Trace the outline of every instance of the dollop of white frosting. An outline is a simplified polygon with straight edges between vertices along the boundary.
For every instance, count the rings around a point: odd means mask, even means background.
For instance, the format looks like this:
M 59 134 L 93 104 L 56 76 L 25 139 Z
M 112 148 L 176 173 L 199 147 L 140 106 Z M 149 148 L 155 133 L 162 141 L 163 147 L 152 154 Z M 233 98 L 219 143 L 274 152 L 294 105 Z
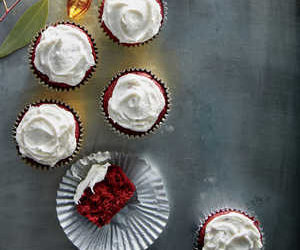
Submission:
M 81 181 L 77 187 L 76 192 L 74 196 L 74 201 L 77 205 L 78 204 L 80 199 L 83 194 L 85 189 L 89 186 L 91 190 L 94 194 L 94 192 L 93 188 L 96 183 L 100 182 L 105 179 L 105 178 L 108 168 L 111 164 L 107 163 L 104 164 L 93 164 L 88 173 L 85 179 Z
M 133 73 L 129 73 L 119 78 L 115 86 L 111 97 L 108 103 L 108 113 L 110 118 L 115 122 L 124 128 L 139 132 L 146 132 L 154 125 L 165 105 L 165 99 L 163 94 L 160 89 L 152 80 L 147 77 L 139 75 Z
M 102 18 L 103 21 L 112 34 L 119 39 L 120 43 L 137 43 L 144 42 L 150 39 L 158 33 L 161 25 L 162 20 L 161 7 L 159 3 L 155 0 L 105 0 Z
M 204 245 L 203 250 L 257 250 L 262 248 L 261 236 L 259 231 L 255 225 L 253 221 L 246 216 L 235 212 L 230 212 L 230 213 L 218 216 L 208 223 L 206 227 L 204 241 Z
M 16 139 L 20 152 L 24 157 L 28 157 L 41 164 L 48 165 L 52 167 L 59 161 L 72 155 L 76 148 L 77 144 L 75 134 L 76 125 L 74 117 L 72 113 L 61 108 L 55 104 L 43 104 L 39 106 L 31 106 L 23 117 L 16 130 Z
M 42 33 L 40 41 L 36 47 L 35 52 L 34 65 L 39 71 L 48 76 L 51 81 L 60 83 L 64 83 L 71 86 L 74 86 L 80 83 L 91 66 L 95 65 L 95 60 L 93 54 L 92 47 L 86 34 L 78 28 L 70 25 L 62 24 L 55 26 L 50 26 L 44 31 Z

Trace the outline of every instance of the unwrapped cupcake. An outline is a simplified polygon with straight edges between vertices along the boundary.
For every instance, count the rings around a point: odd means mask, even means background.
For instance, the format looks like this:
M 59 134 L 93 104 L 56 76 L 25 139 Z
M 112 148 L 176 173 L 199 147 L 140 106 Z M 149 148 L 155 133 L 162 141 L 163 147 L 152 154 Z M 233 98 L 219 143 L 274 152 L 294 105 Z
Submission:
M 139 250 L 147 249 L 159 236 L 167 222 L 169 214 L 169 206 L 168 201 L 162 180 L 158 173 L 143 159 L 136 156 L 113 152 L 97 152 L 81 159 L 72 165 L 71 169 L 67 171 L 60 184 L 57 193 L 57 214 L 59 222 L 65 233 L 72 243 L 80 249 L 96 250 L 101 249 L 124 250 L 130 249 Z
M 118 213 L 127 203 L 128 201 L 133 195 L 136 189 L 134 185 L 119 166 L 107 162 L 103 163 L 97 163 L 92 165 L 86 177 L 78 184 L 74 197 L 74 201 L 76 205 L 77 211 L 99 227 L 101 227 L 110 222 L 114 215 Z

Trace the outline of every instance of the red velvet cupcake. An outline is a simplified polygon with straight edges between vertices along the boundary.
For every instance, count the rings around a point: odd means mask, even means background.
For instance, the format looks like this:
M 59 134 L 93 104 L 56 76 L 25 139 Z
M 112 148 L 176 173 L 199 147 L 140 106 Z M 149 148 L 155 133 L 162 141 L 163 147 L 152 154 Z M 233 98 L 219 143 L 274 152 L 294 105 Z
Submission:
M 78 186 L 74 197 L 74 201 L 76 204 L 77 211 L 99 227 L 102 227 L 110 222 L 113 217 L 124 207 L 132 196 L 133 196 L 136 189 L 134 185 L 125 174 L 119 166 L 107 163 L 105 164 L 93 164 L 86 177 Z
M 161 0 L 102 0 L 99 12 L 99 17 L 102 29 L 113 41 L 125 46 L 134 46 L 141 45 L 151 40 L 158 35 L 162 27 L 166 14 L 163 1 Z
M 61 102 L 53 100 L 43 100 L 26 106 L 24 110 L 19 114 L 13 130 L 13 135 L 16 141 L 18 153 L 22 156 L 23 159 L 33 167 L 47 170 L 52 169 L 55 167 L 62 166 L 70 163 L 75 155 L 78 153 L 81 146 L 83 131 L 82 125 L 78 115 L 74 110 L 67 105 Z
M 250 216 L 246 213 L 238 210 L 230 209 L 226 209 L 224 210 L 220 210 L 208 216 L 203 224 L 201 225 L 198 233 L 197 242 L 198 249 L 208 250 L 229 249 L 237 250 L 240 249 L 254 250 L 258 250 L 263 248 L 263 239 L 261 231 L 260 224 L 254 217 Z
M 162 180 L 158 172 L 144 159 L 135 155 L 116 152 L 104 152 L 100 151 L 88 155 L 82 158 L 72 165 L 66 172 L 58 186 L 56 202 L 56 208 L 58 221 L 64 232 L 71 242 L 79 249 L 87 245 L 89 249 L 146 249 L 157 239 L 164 229 L 168 221 L 170 209 L 166 191 Z
M 170 105 L 168 91 L 163 82 L 157 78 L 149 71 L 138 69 L 132 69 L 120 73 L 115 77 L 111 81 L 104 91 L 102 97 L 102 109 L 110 125 L 117 131 L 128 136 L 138 137 L 143 136 L 155 130 L 165 119 L 168 113 Z
M 51 88 L 57 90 L 69 90 L 74 89 L 85 83 L 90 78 L 96 67 L 97 61 L 97 49 L 94 41 L 85 29 L 77 24 L 66 22 L 62 22 L 49 25 L 39 33 L 37 35 L 34 39 L 31 46 L 29 59 L 33 72 L 42 83 Z

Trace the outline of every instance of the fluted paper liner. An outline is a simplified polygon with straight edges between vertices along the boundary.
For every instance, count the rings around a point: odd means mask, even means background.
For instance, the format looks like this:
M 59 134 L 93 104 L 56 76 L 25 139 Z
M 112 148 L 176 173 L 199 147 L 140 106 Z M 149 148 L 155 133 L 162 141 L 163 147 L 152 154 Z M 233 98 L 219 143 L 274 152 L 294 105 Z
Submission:
M 95 71 L 97 67 L 98 61 L 98 50 L 94 39 L 88 32 L 85 27 L 82 26 L 73 22 L 65 21 L 58 21 L 60 22 L 53 23 L 46 26 L 37 33 L 32 40 L 30 45 L 29 48 L 29 61 L 30 67 L 32 71 L 35 76 L 39 81 L 39 83 L 51 89 L 51 90 L 60 91 L 67 91 L 74 90 L 78 88 L 80 88 L 81 85 L 85 85 L 92 76 Z M 89 73 L 85 75 L 85 76 L 80 83 L 74 86 L 69 86 L 61 87 L 63 86 L 54 85 L 50 83 L 46 80 L 46 81 L 40 77 L 40 73 L 41 74 L 48 77 L 48 76 L 38 70 L 35 66 L 33 61 L 33 57 L 35 49 L 37 45 L 37 43 L 36 45 L 38 39 L 46 29 L 52 26 L 55 26 L 61 24 L 67 24 L 75 26 L 82 30 L 90 39 L 92 43 L 92 50 L 94 51 L 95 55 L 95 65 L 91 66 L 89 70 L 87 72 Z
M 132 69 L 127 69 L 115 75 L 111 80 L 105 87 L 101 95 L 100 100 L 100 105 L 102 113 L 102 114 L 107 122 L 112 131 L 120 135 L 125 136 L 128 138 L 140 138 L 150 134 L 154 134 L 161 126 L 166 120 L 169 114 L 171 107 L 171 101 L 172 101 L 169 89 L 165 83 L 160 79 L 154 75 L 151 71 L 145 69 L 141 69 L 131 68 Z M 104 106 L 104 96 L 109 87 L 115 80 L 124 75 L 128 73 L 133 73 L 135 72 L 140 72 L 149 74 L 152 78 L 160 84 L 164 90 L 166 98 L 166 108 L 167 108 L 165 113 L 159 122 L 154 124 L 152 128 L 147 131 L 143 132 L 138 132 L 132 131 L 132 133 L 127 133 L 123 131 L 122 131 L 115 126 L 113 121 L 109 118 L 105 111 Z
M 110 33 L 106 30 L 109 30 L 104 23 L 104 22 L 102 19 L 103 12 L 104 8 L 104 4 L 105 0 L 102 0 L 99 9 L 99 17 L 98 15 L 100 26 L 101 28 L 107 37 L 115 43 L 116 43 L 121 46 L 130 47 L 139 47 L 145 44 L 149 43 L 159 36 L 160 33 L 164 28 L 167 22 L 168 8 L 167 2 L 163 0 L 160 0 L 163 11 L 163 17 L 162 22 L 159 29 L 158 33 L 156 34 L 151 38 L 143 42 L 133 43 L 120 43 L 119 39 L 114 35 L 110 32 Z M 157 0 L 153 0 L 155 1 Z
M 222 212 L 237 212 L 242 214 L 253 220 L 254 223 L 258 223 L 258 227 L 261 237 L 263 248 L 261 249 L 266 249 L 265 246 L 265 237 L 262 225 L 261 224 L 257 218 L 257 217 L 249 213 L 244 211 L 244 210 L 232 208 L 223 208 L 221 209 L 213 210 L 209 213 L 203 218 L 200 219 L 200 222 L 195 234 L 194 237 L 193 249 L 196 250 L 202 250 L 202 246 L 199 245 L 199 238 L 200 232 L 202 228 L 208 219 Z
M 79 152 L 81 148 L 83 139 L 82 140 L 84 131 L 82 123 L 78 114 L 75 110 L 68 105 L 61 101 L 49 99 L 44 99 L 32 103 L 25 106 L 25 107 L 22 112 L 18 113 L 17 119 L 13 127 L 12 132 L 13 138 L 16 144 L 16 148 L 18 153 L 22 158 L 25 162 L 27 164 L 36 169 L 46 170 L 50 170 L 52 169 L 70 164 Z M 28 111 L 31 106 L 36 106 L 40 104 L 56 104 L 64 107 L 69 111 L 72 113 L 78 124 L 79 128 L 79 138 L 77 139 L 77 143 L 76 148 L 72 155 L 67 158 L 62 160 L 55 164 L 55 166 L 51 167 L 50 166 L 41 164 L 28 157 L 25 157 L 20 153 L 18 145 L 16 139 L 16 131 L 18 126 L 26 112 Z
M 136 187 L 136 193 L 128 202 L 126 206 L 117 214 L 113 218 L 110 223 L 100 228 L 83 216 L 78 213 L 73 199 L 77 187 L 80 182 L 86 175 L 92 164 L 99 163 L 99 156 L 105 158 L 109 153 L 98 152 L 90 155 L 76 162 L 66 173 L 59 185 L 57 193 L 57 205 L 56 209 L 59 222 L 66 235 L 73 244 L 82 250 L 88 249 L 91 250 L 101 249 L 120 250 L 138 250 L 147 249 L 160 235 L 167 223 L 169 215 L 169 206 L 167 197 L 162 180 L 159 175 L 145 160 L 135 156 L 121 153 L 110 153 L 111 157 L 110 162 L 121 167 L 124 172 Z

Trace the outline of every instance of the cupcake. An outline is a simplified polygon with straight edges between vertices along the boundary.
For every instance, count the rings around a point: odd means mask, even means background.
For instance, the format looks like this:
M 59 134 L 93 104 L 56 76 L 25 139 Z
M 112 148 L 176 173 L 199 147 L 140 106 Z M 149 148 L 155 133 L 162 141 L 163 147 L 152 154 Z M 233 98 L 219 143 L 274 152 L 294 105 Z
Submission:
M 90 169 L 85 179 L 81 181 L 77 187 L 74 197 L 74 202 L 75 202 L 77 211 L 99 227 L 102 227 L 110 222 L 114 215 L 116 215 L 127 203 L 134 193 L 136 189 L 134 185 L 125 174 L 119 166 L 110 164 L 109 162 L 102 164 L 93 164 Z
M 134 155 L 115 152 L 97 152 L 86 156 L 76 162 L 67 170 L 60 183 L 57 191 L 56 208 L 58 220 L 64 232 L 71 242 L 79 249 L 86 248 L 90 250 L 109 249 L 128 250 L 126 249 L 142 250 L 146 249 L 157 239 L 164 229 L 168 220 L 170 208 L 165 188 L 160 174 L 144 159 Z
M 262 249 L 263 245 L 262 238 L 262 234 L 260 230 L 259 223 L 255 218 L 248 215 L 244 212 L 232 209 L 218 211 L 208 217 L 201 227 L 198 236 L 198 243 L 199 249 L 208 250 L 230 249 L 235 250 L 243 249 L 244 250 L 255 250 Z
M 102 109 L 108 121 L 112 126 L 116 130 L 123 134 L 130 136 L 142 136 L 149 133 L 159 126 L 166 117 L 169 109 L 169 99 L 167 90 L 164 84 L 151 73 L 144 70 L 133 69 L 121 73 L 114 77 L 104 91 L 102 98 Z
M 73 157 L 79 150 L 81 142 L 82 128 L 78 115 L 68 106 L 62 103 L 55 101 L 45 101 L 38 102 L 27 106 L 19 116 L 14 129 L 14 136 L 16 141 L 19 154 L 32 166 L 44 169 L 48 169 L 69 163 Z
M 164 20 L 165 14 L 164 8 L 162 0 L 103 0 L 101 5 L 99 19 L 100 17 L 101 26 L 108 36 L 114 41 L 122 45 L 129 46 L 141 45 L 154 38 L 159 32 L 162 26 Z
M 39 79 L 43 83 L 49 87 L 58 90 L 69 90 L 78 87 L 90 78 L 95 69 L 97 61 L 97 50 L 92 38 L 85 29 L 73 23 L 57 23 L 48 26 L 37 35 L 32 43 L 30 51 L 30 57 L 29 59 L 34 73 Z

